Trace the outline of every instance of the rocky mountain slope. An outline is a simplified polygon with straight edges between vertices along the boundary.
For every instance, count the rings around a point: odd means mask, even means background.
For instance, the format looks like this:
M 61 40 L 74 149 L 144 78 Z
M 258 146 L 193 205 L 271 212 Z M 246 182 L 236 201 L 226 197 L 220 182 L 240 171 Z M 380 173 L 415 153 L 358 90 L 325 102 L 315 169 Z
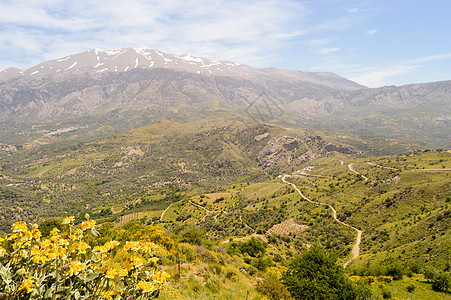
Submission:
M 230 62 L 218 62 L 189 55 L 174 55 L 143 48 L 126 48 L 115 50 L 104 50 L 96 49 L 46 62 L 25 70 L 10 68 L 0 73 L 0 126 L 4 135 L 0 136 L 0 142 L 11 143 L 20 136 L 24 143 L 26 135 L 39 136 L 39 126 L 65 123 L 65 127 L 50 126 L 48 131 L 85 127 L 94 132 L 92 138 L 98 137 L 97 131 L 107 134 L 144 125 L 163 117 L 177 120 L 186 119 L 207 112 L 230 110 L 248 115 L 253 119 L 284 120 L 289 116 L 291 122 L 323 129 L 337 129 L 354 133 L 402 139 L 423 144 L 430 147 L 449 147 L 449 128 L 451 89 L 451 81 L 374 89 L 369 89 L 332 73 L 317 73 L 276 69 L 258 69 Z

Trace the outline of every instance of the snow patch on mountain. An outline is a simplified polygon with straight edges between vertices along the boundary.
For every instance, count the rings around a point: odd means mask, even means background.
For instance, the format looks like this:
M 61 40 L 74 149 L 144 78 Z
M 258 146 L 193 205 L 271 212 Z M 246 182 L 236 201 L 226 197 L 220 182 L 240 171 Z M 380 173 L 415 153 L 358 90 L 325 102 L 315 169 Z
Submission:
M 76 66 L 78 63 L 79 62 L 75 62 L 66 69 L 64 70 L 69 70 Z
M 192 62 L 203 63 L 203 60 L 202 59 L 198 57 L 194 57 L 188 54 L 181 56 L 177 56 L 180 58 L 184 60 Z
M 141 55 L 145 58 L 150 61 L 152 61 L 151 55 L 152 53 L 148 50 L 150 49 L 144 48 L 133 48 L 133 49 L 136 53 Z M 156 50 L 157 54 L 159 53 Z

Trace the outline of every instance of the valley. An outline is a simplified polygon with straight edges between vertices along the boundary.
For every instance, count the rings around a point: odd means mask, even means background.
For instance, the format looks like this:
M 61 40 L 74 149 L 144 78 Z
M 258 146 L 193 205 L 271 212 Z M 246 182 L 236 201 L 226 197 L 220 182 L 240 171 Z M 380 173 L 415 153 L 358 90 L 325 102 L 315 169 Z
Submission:
M 187 299 L 245 299 L 291 299 L 285 285 L 292 263 L 304 255 L 318 255 L 332 264 L 349 288 L 350 295 L 364 295 L 382 299 L 389 293 L 401 299 L 450 299 L 449 291 L 432 286 L 449 275 L 451 256 L 451 162 L 449 127 L 451 81 L 369 89 L 334 74 L 255 68 L 230 62 L 217 62 L 188 55 L 178 56 L 144 48 L 127 48 L 114 51 L 95 49 L 41 64 L 24 71 L 0 72 L 0 244 L 11 251 L 11 225 L 21 221 L 38 224 L 43 236 L 48 236 L 55 225 L 60 230 L 68 229 L 62 218 L 73 215 L 73 228 L 94 221 L 98 224 L 85 238 L 95 247 L 112 240 L 160 243 L 162 247 L 155 254 L 161 262 L 159 268 L 172 274 L 171 284 L 162 299 L 173 299 L 170 293 L 185 295 Z M 118 249 L 108 263 L 123 263 L 126 255 Z M 268 290 L 281 292 L 278 296 L 269 296 Z

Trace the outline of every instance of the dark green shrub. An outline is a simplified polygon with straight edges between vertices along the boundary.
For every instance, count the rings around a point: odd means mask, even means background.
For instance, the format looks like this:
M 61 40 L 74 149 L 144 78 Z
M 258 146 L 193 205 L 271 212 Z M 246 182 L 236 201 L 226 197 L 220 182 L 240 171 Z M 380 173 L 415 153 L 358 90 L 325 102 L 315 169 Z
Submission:
M 238 247 L 241 253 L 250 255 L 252 257 L 259 257 L 265 253 L 266 252 L 266 248 L 264 244 L 259 240 L 253 237 L 251 239 L 245 242 Z
M 206 231 L 203 229 L 196 227 L 186 227 L 181 233 L 182 238 L 181 242 L 184 242 L 193 244 L 197 245 L 201 245 L 203 240 L 206 238 Z
M 361 284 L 358 286 L 351 281 L 346 275 L 342 266 L 337 264 L 337 258 L 318 246 L 314 246 L 301 255 L 294 258 L 289 267 L 282 277 L 282 282 L 287 288 L 294 299 L 316 300 L 327 299 L 334 299 L 338 300 L 343 299 L 365 299 L 371 297 L 371 292 L 368 286 Z
M 391 292 L 389 290 L 385 289 L 382 290 L 382 295 L 383 299 L 391 299 L 392 297 Z
M 451 292 L 451 275 L 448 273 L 442 273 L 435 276 L 432 283 L 432 288 L 436 291 L 444 292 L 447 293 Z
M 387 275 L 393 277 L 393 280 L 399 280 L 403 278 L 403 272 L 404 274 L 402 267 L 398 265 L 393 264 L 389 266 L 388 265 L 387 271 Z
M 411 293 L 415 290 L 415 286 L 412 282 L 412 284 L 408 285 L 406 288 L 409 293 Z
M 411 271 L 416 274 L 420 274 L 421 273 L 421 269 L 419 265 L 415 263 L 411 265 L 410 268 Z

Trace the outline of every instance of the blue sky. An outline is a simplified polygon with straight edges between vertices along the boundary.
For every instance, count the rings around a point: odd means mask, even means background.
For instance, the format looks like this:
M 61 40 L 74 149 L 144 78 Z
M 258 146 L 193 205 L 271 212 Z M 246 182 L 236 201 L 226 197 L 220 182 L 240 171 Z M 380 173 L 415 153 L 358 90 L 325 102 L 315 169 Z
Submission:
M 216 60 L 229 60 L 257 67 L 275 67 L 296 70 L 333 72 L 367 86 L 374 87 L 444 80 L 451 80 L 451 0 L 431 0 L 427 1 L 411 0 L 307 0 L 303 1 L 287 0 L 250 1 L 242 0 L 169 0 L 161 1 L 37 0 L 0 0 L 0 70 L 12 67 L 26 69 L 43 61 L 57 58 L 95 48 L 112 49 L 128 47 L 146 47 L 176 54 L 187 53 Z

